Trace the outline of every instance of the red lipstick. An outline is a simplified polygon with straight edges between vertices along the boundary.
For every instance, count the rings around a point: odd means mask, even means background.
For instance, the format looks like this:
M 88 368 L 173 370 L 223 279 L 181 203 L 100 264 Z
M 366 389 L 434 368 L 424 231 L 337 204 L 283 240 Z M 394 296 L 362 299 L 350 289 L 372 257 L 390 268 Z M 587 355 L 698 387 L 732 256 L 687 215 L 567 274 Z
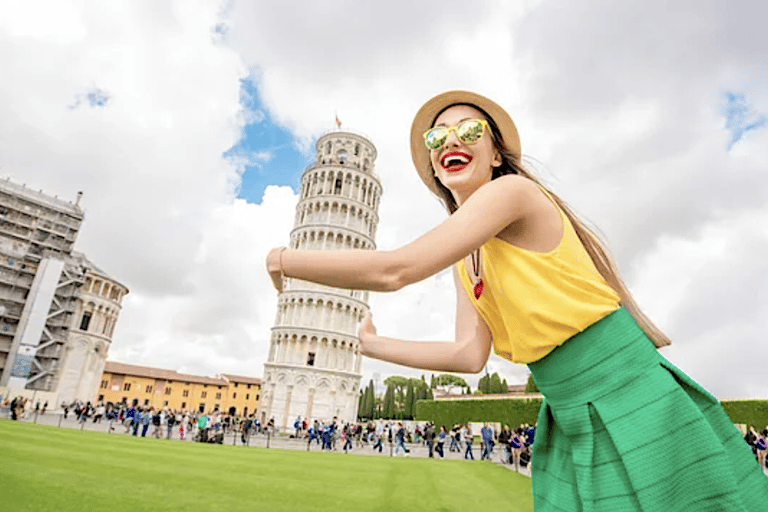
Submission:
M 441 165 L 447 172 L 457 172 L 463 170 L 472 161 L 473 157 L 467 153 L 454 151 L 445 154 L 440 160 Z

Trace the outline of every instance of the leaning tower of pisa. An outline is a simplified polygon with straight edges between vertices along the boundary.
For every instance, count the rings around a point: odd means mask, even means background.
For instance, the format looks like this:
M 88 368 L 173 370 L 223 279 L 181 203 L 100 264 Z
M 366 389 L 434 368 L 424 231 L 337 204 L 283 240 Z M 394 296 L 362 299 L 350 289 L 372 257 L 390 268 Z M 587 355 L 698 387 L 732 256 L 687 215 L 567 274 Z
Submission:
M 357 355 L 357 327 L 367 309 L 368 292 L 333 288 L 290 278 L 278 301 L 277 314 L 271 335 L 269 356 L 265 365 L 260 412 L 262 423 L 274 417 L 276 429 L 291 430 L 296 418 L 325 421 L 337 417 L 341 423 L 356 420 L 361 376 L 361 356 Z M 378 222 L 377 212 L 382 189 L 374 170 L 376 150 L 371 141 L 360 135 L 344 131 L 334 131 L 324 135 L 317 141 L 315 163 L 304 172 L 301 181 L 301 190 L 289 247 L 296 249 L 336 250 L 347 249 L 375 249 L 375 235 Z

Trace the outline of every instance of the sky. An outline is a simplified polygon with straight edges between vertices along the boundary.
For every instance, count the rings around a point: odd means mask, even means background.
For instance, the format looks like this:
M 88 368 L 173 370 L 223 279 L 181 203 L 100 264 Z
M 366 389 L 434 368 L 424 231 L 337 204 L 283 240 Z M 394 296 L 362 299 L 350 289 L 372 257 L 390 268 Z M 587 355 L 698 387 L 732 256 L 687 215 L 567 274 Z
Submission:
M 410 158 L 408 137 L 413 116 L 426 99 L 448 89 L 469 89 L 490 97 L 507 109 L 517 124 L 527 166 L 605 236 L 622 276 L 643 309 L 674 342 L 661 353 L 719 398 L 768 398 L 768 352 L 764 338 L 768 325 L 768 68 L 767 3 L 756 1 L 615 2 L 611 0 L 444 2 L 392 2 L 136 1 L 127 2 L 4 0 L 0 2 L 0 176 L 73 202 L 81 190 L 85 219 L 75 248 L 128 288 L 108 359 L 205 375 L 230 373 L 262 377 L 277 301 L 263 264 L 269 248 L 288 244 L 302 172 L 314 161 L 314 142 L 341 120 L 343 129 L 366 135 L 379 150 L 374 169 L 383 186 L 376 243 L 380 250 L 398 249 L 443 221 L 447 214 L 419 180 Z M 380 335 L 411 340 L 453 340 L 456 292 L 450 272 L 446 271 L 393 293 L 371 293 L 370 306 Z M 365 359 L 362 384 L 391 375 L 418 376 L 429 373 Z M 486 368 L 513 383 L 524 383 L 529 370 L 492 355 Z M 480 375 L 462 375 L 475 388 Z

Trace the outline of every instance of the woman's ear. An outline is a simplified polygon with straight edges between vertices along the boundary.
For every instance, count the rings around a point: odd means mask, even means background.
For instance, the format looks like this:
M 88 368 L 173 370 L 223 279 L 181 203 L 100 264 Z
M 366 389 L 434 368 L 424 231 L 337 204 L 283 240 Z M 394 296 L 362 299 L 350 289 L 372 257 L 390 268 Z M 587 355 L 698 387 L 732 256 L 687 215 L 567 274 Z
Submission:
M 498 151 L 494 151 L 494 155 L 492 161 L 492 167 L 497 167 L 501 166 L 503 162 L 500 154 Z

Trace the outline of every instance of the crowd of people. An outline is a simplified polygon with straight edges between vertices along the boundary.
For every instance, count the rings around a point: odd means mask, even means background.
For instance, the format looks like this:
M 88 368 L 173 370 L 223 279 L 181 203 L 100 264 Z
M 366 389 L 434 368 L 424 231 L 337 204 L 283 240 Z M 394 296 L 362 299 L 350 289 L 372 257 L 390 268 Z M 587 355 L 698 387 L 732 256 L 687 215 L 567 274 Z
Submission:
M 46 401 L 41 405 L 40 401 L 35 402 L 34 408 L 32 405 L 32 400 L 26 397 L 17 396 L 12 399 L 0 399 L 0 411 L 6 411 L 6 413 L 11 419 L 15 420 L 27 418 L 33 414 L 45 414 L 48 407 L 48 402 Z
M 322 450 L 337 450 L 337 443 L 342 446 L 343 451 L 369 446 L 374 452 L 383 453 L 386 449 L 391 456 L 409 456 L 414 444 L 426 446 L 429 458 L 445 458 L 445 444 L 449 443 L 448 452 L 459 452 L 466 459 L 474 460 L 474 445 L 476 436 L 470 424 L 454 425 L 450 431 L 442 424 L 439 429 L 431 422 L 416 424 L 411 429 L 402 422 L 380 420 L 340 426 L 335 418 L 330 422 L 320 422 L 316 420 L 310 425 L 298 418 L 294 423 L 294 437 L 306 439 L 308 451 L 314 442 Z M 479 445 L 481 460 L 491 460 L 494 450 L 498 445 L 498 458 L 501 463 L 513 465 L 516 470 L 527 465 L 530 460 L 530 448 L 534 441 L 535 427 L 527 424 L 521 425 L 513 431 L 506 424 L 500 431 L 493 429 L 489 423 L 485 423 L 480 432 Z
M 239 433 L 241 444 L 248 444 L 252 435 L 276 435 L 274 417 L 264 424 L 253 414 L 245 416 L 230 415 L 218 410 L 206 413 L 138 405 L 135 400 L 132 404 L 96 403 L 76 401 L 61 404 L 64 420 L 71 415 L 80 423 L 110 421 L 112 431 L 122 426 L 123 433 L 139 437 L 151 437 L 223 444 L 226 434 Z M 311 424 L 297 416 L 293 424 L 292 438 L 306 441 L 308 450 L 315 444 L 320 450 L 349 452 L 357 448 L 369 448 L 380 453 L 387 451 L 390 456 L 409 456 L 414 445 L 426 447 L 429 458 L 445 459 L 445 445 L 448 444 L 448 451 L 457 453 L 470 460 L 475 460 L 475 443 L 478 436 L 470 424 L 455 425 L 449 430 L 442 424 L 438 430 L 432 422 L 404 424 L 400 421 L 382 420 L 353 423 L 340 422 L 336 416 L 330 421 L 314 420 Z M 505 424 L 501 430 L 493 429 L 490 423 L 485 423 L 479 433 L 480 460 L 490 460 L 495 452 L 500 463 L 509 464 L 517 470 L 530 464 L 531 449 L 535 436 L 535 426 L 524 424 L 512 430 Z M 29 419 L 33 414 L 44 415 L 48 410 L 48 402 L 34 402 L 28 398 L 20 397 L 0 399 L 0 411 L 12 420 Z M 768 426 L 758 432 L 753 425 L 744 429 L 744 440 L 752 450 L 761 467 L 768 467 Z

